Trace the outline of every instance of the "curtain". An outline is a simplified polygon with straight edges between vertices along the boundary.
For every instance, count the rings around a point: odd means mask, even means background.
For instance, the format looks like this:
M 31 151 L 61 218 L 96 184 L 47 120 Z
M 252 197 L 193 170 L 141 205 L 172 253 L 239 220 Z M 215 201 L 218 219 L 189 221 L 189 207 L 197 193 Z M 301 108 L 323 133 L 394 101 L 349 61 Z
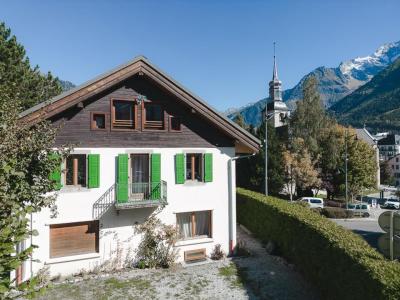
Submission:
M 132 193 L 139 193 L 147 195 L 148 191 L 149 175 L 149 155 L 147 154 L 133 154 L 132 157 L 132 183 L 134 183 L 132 186 Z
M 210 211 L 202 211 L 200 212 L 195 212 L 196 230 L 196 236 L 202 236 L 207 235 L 205 236 L 210 236 Z
M 191 213 L 180 213 L 182 214 L 177 214 L 177 219 L 180 237 L 183 239 L 189 238 L 192 237 L 192 230 L 191 217 Z

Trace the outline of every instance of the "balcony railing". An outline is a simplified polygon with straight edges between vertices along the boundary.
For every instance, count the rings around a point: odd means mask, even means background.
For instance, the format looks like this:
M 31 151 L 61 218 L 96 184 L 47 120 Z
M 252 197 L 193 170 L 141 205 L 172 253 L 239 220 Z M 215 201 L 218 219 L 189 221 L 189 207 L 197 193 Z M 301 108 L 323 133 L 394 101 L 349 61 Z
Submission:
M 160 182 L 140 183 L 131 183 L 123 184 L 117 183 L 115 192 L 116 198 L 115 207 L 118 209 L 129 209 L 143 207 L 152 207 L 162 205 L 167 203 L 167 184 L 164 180 Z

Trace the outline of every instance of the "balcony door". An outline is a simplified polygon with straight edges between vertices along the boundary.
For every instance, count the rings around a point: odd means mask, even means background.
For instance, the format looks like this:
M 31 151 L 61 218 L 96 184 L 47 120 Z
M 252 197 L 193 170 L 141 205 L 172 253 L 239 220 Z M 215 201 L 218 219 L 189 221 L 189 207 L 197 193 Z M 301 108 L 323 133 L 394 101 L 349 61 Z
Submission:
M 131 177 L 132 181 L 131 188 L 131 196 L 132 200 L 140 200 L 147 199 L 149 193 L 150 173 L 150 167 L 149 154 L 131 154 Z

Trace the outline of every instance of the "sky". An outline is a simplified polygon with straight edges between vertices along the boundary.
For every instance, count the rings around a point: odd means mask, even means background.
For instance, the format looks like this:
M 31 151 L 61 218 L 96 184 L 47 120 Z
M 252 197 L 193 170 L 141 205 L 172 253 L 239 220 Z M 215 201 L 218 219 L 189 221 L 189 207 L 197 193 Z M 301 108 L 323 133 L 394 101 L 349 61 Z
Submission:
M 140 55 L 146 56 L 150 61 L 221 112 L 230 107 L 238 107 L 268 96 L 268 83 L 272 76 L 273 52 L 273 42 L 277 42 L 277 60 L 279 77 L 285 89 L 293 87 L 303 76 L 319 66 L 336 67 L 341 61 L 371 54 L 382 44 L 400 40 L 400 1 L 338 0 L 334 1 L 308 0 L 278 1 L 191 1 L 124 1 L 120 0 L 106 1 L 65 0 L 51 1 L 12 1 L 0 0 L 0 20 L 6 23 L 24 46 L 32 64 L 39 65 L 42 72 L 50 71 L 61 79 L 80 84 Z

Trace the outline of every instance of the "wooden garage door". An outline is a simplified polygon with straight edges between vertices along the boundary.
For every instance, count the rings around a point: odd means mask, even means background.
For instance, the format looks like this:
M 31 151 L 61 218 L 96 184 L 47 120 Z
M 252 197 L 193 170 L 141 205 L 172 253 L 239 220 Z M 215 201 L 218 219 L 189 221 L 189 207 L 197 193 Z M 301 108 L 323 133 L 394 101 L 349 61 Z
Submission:
M 98 252 L 99 236 L 99 225 L 98 221 L 89 221 L 87 222 L 70 223 L 62 224 L 50 225 L 50 257 L 53 258 L 60 257 Z

